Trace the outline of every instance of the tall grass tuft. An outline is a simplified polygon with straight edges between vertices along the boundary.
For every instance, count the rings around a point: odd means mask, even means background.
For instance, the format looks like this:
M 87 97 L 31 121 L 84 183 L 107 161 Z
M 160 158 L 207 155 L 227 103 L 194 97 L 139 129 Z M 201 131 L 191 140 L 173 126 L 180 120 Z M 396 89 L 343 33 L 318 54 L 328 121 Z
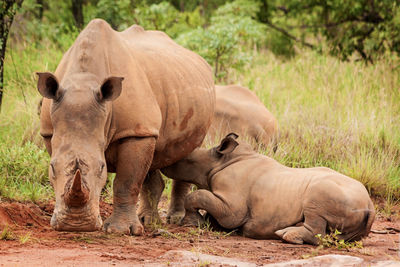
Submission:
M 46 46 L 37 47 L 26 43 L 19 46 L 18 49 L 7 49 L 8 53 L 6 58 L 5 81 L 4 96 L 0 116 L 0 197 L 21 200 L 39 201 L 51 197 L 52 190 L 47 178 L 47 172 L 49 157 L 44 148 L 43 142 L 39 134 L 39 126 L 38 107 L 40 96 L 36 88 L 36 77 L 35 72 L 49 70 L 54 71 L 57 63 L 61 58 L 62 52 L 52 47 Z

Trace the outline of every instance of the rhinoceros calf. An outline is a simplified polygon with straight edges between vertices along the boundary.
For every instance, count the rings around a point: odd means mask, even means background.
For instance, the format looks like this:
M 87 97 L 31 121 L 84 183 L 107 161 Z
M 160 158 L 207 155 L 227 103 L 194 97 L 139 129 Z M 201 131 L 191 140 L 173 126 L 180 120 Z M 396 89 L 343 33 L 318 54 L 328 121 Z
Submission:
M 247 144 L 236 141 L 237 135 L 231 134 L 225 137 L 219 146 L 208 150 L 204 149 L 198 149 L 192 152 L 189 156 L 162 170 L 167 176 L 196 184 L 200 190 L 190 193 L 185 200 L 185 206 L 186 214 L 182 222 L 196 225 L 204 219 L 197 210 L 201 209 L 206 210 L 221 226 L 228 229 L 241 228 L 245 236 L 258 239 L 279 238 L 291 243 L 300 244 L 304 243 L 317 244 L 316 234 L 324 234 L 333 229 L 338 229 L 341 233 L 340 238 L 347 240 L 356 240 L 368 235 L 375 216 L 374 206 L 364 186 L 359 182 L 353 179 L 328 168 L 289 168 L 266 156 L 258 154 Z
M 151 177 L 156 169 L 167 166 L 184 157 L 201 144 L 211 122 L 215 104 L 215 94 L 212 71 L 206 61 L 196 54 L 176 44 L 166 34 L 156 31 L 145 31 L 142 27 L 135 25 L 122 32 L 116 32 L 103 20 L 95 19 L 81 32 L 74 43 L 63 57 L 54 74 L 47 72 L 39 73 L 38 89 L 44 98 L 41 110 L 41 134 L 51 158 L 49 169 L 49 177 L 56 195 L 56 203 L 50 225 L 57 230 L 80 231 L 91 231 L 99 229 L 102 225 L 99 210 L 99 196 L 107 178 L 107 172 L 116 172 L 113 189 L 113 213 L 104 223 L 103 228 L 110 232 L 126 232 L 140 235 L 144 230 L 136 212 L 136 203 L 141 186 L 146 176 Z M 140 211 L 145 213 L 149 203 L 141 203 L 145 208 Z
M 268 109 L 264 105 L 256 95 L 256 94 L 247 88 L 236 85 L 229 85 L 225 86 L 216 86 L 216 107 L 213 120 L 207 134 L 206 141 L 211 142 L 217 139 L 220 140 L 229 133 L 234 132 L 243 137 L 247 137 L 251 143 L 260 144 L 266 147 L 271 143 L 275 152 L 277 147 L 278 135 L 278 126 L 277 121 Z

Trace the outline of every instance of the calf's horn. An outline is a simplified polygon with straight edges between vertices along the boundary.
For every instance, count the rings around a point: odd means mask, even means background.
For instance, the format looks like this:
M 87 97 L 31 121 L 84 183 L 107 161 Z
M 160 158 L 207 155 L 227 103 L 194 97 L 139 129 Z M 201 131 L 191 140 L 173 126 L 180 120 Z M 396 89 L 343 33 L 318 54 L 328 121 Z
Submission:
M 66 192 L 64 196 L 65 203 L 69 206 L 76 207 L 80 207 L 86 204 L 89 198 L 89 191 L 86 187 L 82 182 L 81 174 L 79 168 L 75 173 L 72 184 L 70 188 L 67 188 Z

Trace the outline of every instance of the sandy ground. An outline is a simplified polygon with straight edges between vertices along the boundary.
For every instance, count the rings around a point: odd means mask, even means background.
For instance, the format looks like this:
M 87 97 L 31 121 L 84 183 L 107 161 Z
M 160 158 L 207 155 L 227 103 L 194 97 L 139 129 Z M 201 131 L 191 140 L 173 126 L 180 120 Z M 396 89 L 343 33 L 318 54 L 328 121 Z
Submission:
M 165 224 L 146 229 L 145 235 L 140 237 L 107 234 L 100 232 L 82 233 L 56 232 L 50 228 L 49 223 L 53 205 L 49 203 L 36 205 L 31 203 L 22 203 L 3 201 L 0 205 L 0 236 L 4 238 L 0 242 L 0 266 L 54 266 L 58 265 L 69 266 L 114 266 L 151 265 L 155 266 L 166 265 L 204 266 L 208 265 L 227 266 L 231 265 L 246 266 L 260 266 L 266 264 L 312 257 L 329 254 L 337 254 L 361 257 L 364 261 L 363 265 L 368 265 L 387 260 L 400 261 L 400 234 L 392 230 L 387 232 L 386 227 L 400 229 L 400 219 L 399 215 L 386 216 L 378 215 L 372 229 L 383 233 L 372 233 L 363 240 L 363 248 L 345 249 L 339 250 L 335 248 L 323 249 L 308 245 L 295 245 L 284 243 L 278 240 L 254 240 L 237 235 L 233 233 L 217 232 L 196 228 L 191 228 Z M 106 217 L 112 212 L 112 206 L 103 202 L 101 206 L 102 216 Z M 165 208 L 161 208 L 161 215 L 165 217 Z M 209 255 L 221 256 L 226 258 L 213 258 Z M 208 255 L 206 257 L 197 257 L 192 255 Z M 4 237 L 6 231 L 10 237 Z M 224 259 L 218 265 L 218 259 Z M 184 256 L 185 252 L 189 252 L 188 256 Z

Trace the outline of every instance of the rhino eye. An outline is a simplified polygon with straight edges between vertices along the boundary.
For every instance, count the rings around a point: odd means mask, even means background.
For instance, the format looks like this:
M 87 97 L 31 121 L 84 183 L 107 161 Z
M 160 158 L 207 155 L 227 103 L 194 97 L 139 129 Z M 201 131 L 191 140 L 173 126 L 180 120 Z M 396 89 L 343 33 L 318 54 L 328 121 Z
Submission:
M 103 162 L 101 162 L 100 169 L 100 173 L 102 173 L 104 169 L 105 165 L 105 163 Z
M 52 177 L 55 178 L 55 169 L 54 164 L 55 166 L 54 162 L 51 162 L 50 165 L 52 172 Z

